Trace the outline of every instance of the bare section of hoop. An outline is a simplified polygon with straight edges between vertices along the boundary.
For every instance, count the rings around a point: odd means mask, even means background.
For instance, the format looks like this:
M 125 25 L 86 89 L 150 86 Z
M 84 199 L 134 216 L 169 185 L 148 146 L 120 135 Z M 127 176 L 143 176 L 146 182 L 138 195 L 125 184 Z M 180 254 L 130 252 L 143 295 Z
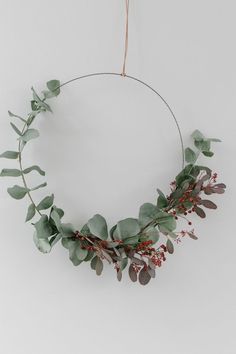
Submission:
M 140 79 L 130 75 L 127 75 L 123 76 L 122 74 L 113 72 L 101 72 L 97 73 L 92 73 L 77 77 L 72 79 L 65 82 L 60 85 L 60 88 L 69 84 L 75 81 L 77 81 L 81 79 L 98 76 L 119 76 L 123 78 L 124 79 L 129 79 L 134 81 L 149 89 L 150 90 L 160 98 L 162 102 L 163 102 L 170 113 L 172 117 L 177 128 L 180 141 L 182 158 L 182 169 L 184 166 L 184 146 L 183 139 L 179 123 L 171 107 L 170 106 L 160 93 L 158 92 L 152 87 L 151 86 Z

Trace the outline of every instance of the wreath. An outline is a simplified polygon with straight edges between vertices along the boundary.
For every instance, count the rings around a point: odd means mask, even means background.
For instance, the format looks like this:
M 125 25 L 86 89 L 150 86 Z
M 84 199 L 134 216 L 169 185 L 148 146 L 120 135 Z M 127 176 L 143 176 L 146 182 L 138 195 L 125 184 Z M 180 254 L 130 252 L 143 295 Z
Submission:
M 221 141 L 214 138 L 206 138 L 199 130 L 195 130 L 192 135 L 194 148 L 185 148 L 184 153 L 185 163 L 182 170 L 170 184 L 170 191 L 168 195 L 157 189 L 158 194 L 156 204 L 146 203 L 140 207 L 138 218 L 128 218 L 120 221 L 108 231 L 108 227 L 105 218 L 97 213 L 79 231 L 71 224 L 62 222 L 64 211 L 54 204 L 54 194 L 47 196 L 37 203 L 33 200 L 33 192 L 46 186 L 46 182 L 32 188 L 27 185 L 26 175 L 34 171 L 45 177 L 45 173 L 37 164 L 24 169 L 22 161 L 22 156 L 26 146 L 34 139 L 39 137 L 39 131 L 32 127 L 37 116 L 43 112 L 52 112 L 48 100 L 59 95 L 62 86 L 58 80 L 47 81 L 47 88 L 40 96 L 32 87 L 33 97 L 31 104 L 31 112 L 24 118 L 18 115 L 8 112 L 11 118 L 20 120 L 23 124 L 21 129 L 11 122 L 11 126 L 18 137 L 18 149 L 14 151 L 7 151 L 0 155 L 1 158 L 13 159 L 18 160 L 18 169 L 2 169 L 0 177 L 20 177 L 23 185 L 15 185 L 7 190 L 10 196 L 18 200 L 28 196 L 30 203 L 26 217 L 26 223 L 35 218 L 33 223 L 34 231 L 33 240 L 38 249 L 44 253 L 49 253 L 53 247 L 59 242 L 69 251 L 69 258 L 76 267 L 83 262 L 90 262 L 91 268 L 99 275 L 103 272 L 104 260 L 114 266 L 119 282 L 122 278 L 122 272 L 127 266 L 130 279 L 134 282 L 138 281 L 145 286 L 155 275 L 156 270 L 166 261 L 167 253 L 174 254 L 174 243 L 179 243 L 183 237 L 190 237 L 193 241 L 197 239 L 190 217 L 196 215 L 202 218 L 206 217 L 205 209 L 217 209 L 217 204 L 205 198 L 213 194 L 224 194 L 226 186 L 222 183 L 217 183 L 217 174 L 212 172 L 210 168 L 197 164 L 199 156 L 211 157 L 215 154 L 211 151 L 211 143 Z M 184 221 L 186 226 L 178 232 L 177 225 L 180 219 Z

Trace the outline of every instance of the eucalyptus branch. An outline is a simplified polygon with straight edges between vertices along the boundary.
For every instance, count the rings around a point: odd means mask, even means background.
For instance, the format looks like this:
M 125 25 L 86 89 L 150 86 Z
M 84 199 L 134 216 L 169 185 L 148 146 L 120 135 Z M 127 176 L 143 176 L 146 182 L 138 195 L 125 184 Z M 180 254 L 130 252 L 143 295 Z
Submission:
M 21 175 L 24 187 L 28 190 L 27 193 L 28 196 L 32 204 L 37 212 L 40 216 L 42 215 L 40 211 L 38 209 L 34 201 L 30 192 L 27 184 L 26 179 L 23 172 L 22 159 L 21 142 L 21 140 L 20 139 L 18 145 L 19 161 L 19 165 L 21 173 Z M 23 135 L 27 129 L 27 123 L 25 123 L 21 132 L 21 135 Z

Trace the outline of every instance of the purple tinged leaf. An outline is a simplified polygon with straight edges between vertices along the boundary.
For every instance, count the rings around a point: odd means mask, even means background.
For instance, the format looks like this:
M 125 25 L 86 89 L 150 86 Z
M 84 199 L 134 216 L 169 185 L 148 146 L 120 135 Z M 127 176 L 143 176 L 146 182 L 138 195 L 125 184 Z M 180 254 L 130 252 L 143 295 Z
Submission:
M 220 184 L 215 184 L 214 187 L 222 188 L 225 189 L 226 187 L 227 186 L 223 183 L 218 183 Z
M 102 274 L 103 268 L 103 264 L 102 260 L 98 257 L 97 259 L 96 266 L 96 273 L 98 276 Z
M 211 187 L 207 187 L 204 189 L 204 193 L 207 195 L 210 195 L 214 193 L 213 189 Z
M 143 267 L 141 271 L 139 273 L 139 281 L 141 285 L 147 285 L 149 282 L 151 278 L 151 277 L 147 269 L 145 268 L 147 267 Z
M 212 209 L 217 209 L 217 205 L 211 201 L 209 200 L 201 200 L 201 205 L 202 205 L 207 208 Z
M 118 281 L 121 281 L 122 279 L 122 271 L 119 269 L 117 272 L 117 277 Z
M 147 271 L 151 277 L 151 278 L 155 278 L 156 274 L 155 270 L 150 267 L 148 267 Z
M 222 188 L 214 188 L 212 189 L 213 193 L 220 194 L 224 194 L 225 192 L 226 191 Z
M 204 218 L 206 217 L 206 215 L 203 209 L 199 207 L 195 206 L 197 207 L 194 208 L 196 213 L 199 217 Z
M 130 264 L 129 269 L 129 275 L 132 282 L 136 282 L 137 280 L 137 274 L 132 265 L 133 264 Z
M 172 241 L 168 239 L 166 243 L 167 250 L 169 254 L 173 254 L 174 252 L 174 247 L 172 242 L 170 242 Z
M 91 267 L 94 271 L 96 268 L 96 267 L 98 256 L 95 256 L 91 261 Z
M 187 232 L 188 235 L 191 239 L 196 240 L 199 238 L 192 232 Z

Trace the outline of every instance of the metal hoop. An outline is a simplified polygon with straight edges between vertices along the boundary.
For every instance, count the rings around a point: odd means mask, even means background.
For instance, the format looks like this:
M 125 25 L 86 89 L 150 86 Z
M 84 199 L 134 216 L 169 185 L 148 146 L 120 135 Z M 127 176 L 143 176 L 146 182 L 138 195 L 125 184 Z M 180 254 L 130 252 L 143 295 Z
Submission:
M 72 82 L 82 79 L 97 76 L 119 76 L 123 78 L 127 78 L 137 82 L 141 84 L 149 89 L 153 92 L 160 98 L 167 108 L 173 118 L 178 131 L 178 133 L 180 140 L 182 159 L 182 169 L 184 166 L 184 146 L 183 139 L 181 131 L 180 126 L 174 113 L 172 109 L 165 99 L 153 88 L 148 84 L 141 80 L 135 77 L 128 75 L 123 75 L 119 73 L 109 72 L 99 72 L 97 73 L 92 73 L 74 78 L 63 83 L 59 86 L 60 88 L 67 85 Z

